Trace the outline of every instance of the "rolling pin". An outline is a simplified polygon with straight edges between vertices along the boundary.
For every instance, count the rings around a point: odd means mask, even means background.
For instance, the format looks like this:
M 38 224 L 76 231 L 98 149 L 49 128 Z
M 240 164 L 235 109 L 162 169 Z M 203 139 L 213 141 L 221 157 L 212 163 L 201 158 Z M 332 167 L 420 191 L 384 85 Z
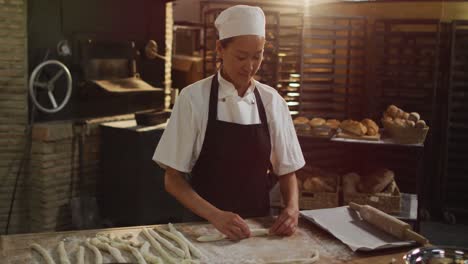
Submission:
M 376 227 L 390 234 L 395 236 L 400 239 L 405 240 L 413 240 L 422 245 L 430 244 L 429 243 L 428 239 L 413 231 L 410 225 L 371 206 L 367 205 L 361 205 L 352 202 L 348 205 L 360 214 L 361 218 L 370 223 Z

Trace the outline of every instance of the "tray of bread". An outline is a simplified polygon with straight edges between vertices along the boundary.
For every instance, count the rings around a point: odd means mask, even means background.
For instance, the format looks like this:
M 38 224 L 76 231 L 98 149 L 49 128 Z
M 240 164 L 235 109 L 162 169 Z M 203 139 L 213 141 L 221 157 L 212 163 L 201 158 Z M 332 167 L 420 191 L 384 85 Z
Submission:
M 352 139 L 363 140 L 378 141 L 382 138 L 379 132 L 380 128 L 372 119 L 366 118 L 361 121 L 359 121 L 348 119 L 341 122 L 337 131 L 335 137 L 340 138 Z
M 323 138 L 331 138 L 336 132 L 340 125 L 340 121 L 333 119 L 326 119 L 319 117 L 315 117 L 311 119 L 303 116 L 298 116 L 293 121 L 294 125 L 299 136 L 307 136 Z

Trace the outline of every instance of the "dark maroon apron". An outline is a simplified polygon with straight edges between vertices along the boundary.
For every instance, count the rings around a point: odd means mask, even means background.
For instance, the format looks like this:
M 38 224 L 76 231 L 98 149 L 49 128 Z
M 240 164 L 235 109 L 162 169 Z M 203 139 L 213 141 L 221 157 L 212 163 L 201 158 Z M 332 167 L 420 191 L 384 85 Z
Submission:
M 218 90 L 218 82 L 216 74 L 212 79 L 209 103 L 209 115 L 205 137 L 199 157 L 191 173 L 191 184 L 195 191 L 202 197 L 219 209 L 233 212 L 238 214 L 243 218 L 269 215 L 269 181 L 267 171 L 270 165 L 271 143 L 266 114 L 258 89 L 254 89 L 255 98 L 261 123 L 245 125 L 217 120 Z

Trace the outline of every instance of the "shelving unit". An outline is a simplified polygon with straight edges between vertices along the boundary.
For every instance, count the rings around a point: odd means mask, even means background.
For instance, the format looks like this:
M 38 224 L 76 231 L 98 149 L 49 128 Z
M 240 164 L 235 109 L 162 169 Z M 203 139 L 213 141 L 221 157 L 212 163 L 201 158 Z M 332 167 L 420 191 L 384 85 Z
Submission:
M 402 212 L 396 217 L 413 224 L 415 229 L 419 229 L 420 216 L 419 211 L 420 209 L 421 183 L 423 179 L 423 172 L 422 168 L 423 164 L 424 148 L 424 144 L 400 144 L 395 142 L 389 138 L 384 138 L 379 141 L 373 141 L 338 138 L 334 136 L 330 138 L 320 138 L 306 134 L 298 134 L 299 140 L 304 153 L 307 164 L 335 172 L 341 175 L 351 172 L 366 173 L 378 168 L 388 168 L 395 172 L 396 177 L 396 181 L 402 193 Z M 414 175 L 415 177 L 406 178 L 401 175 Z M 318 148 L 321 151 L 310 151 Z M 400 155 L 393 155 L 396 151 Z M 339 161 L 339 167 L 336 166 Z
M 465 206 L 468 202 L 468 196 L 466 191 L 468 188 L 468 166 L 467 162 L 468 158 L 468 74 L 468 53 L 466 48 L 468 45 L 468 21 L 453 21 L 451 28 L 451 46 L 450 67 L 448 97 L 447 108 L 447 119 L 445 124 L 444 165 L 444 172 L 442 188 L 442 195 L 443 211 L 445 220 L 450 223 L 456 223 L 456 214 L 462 214 L 467 215 L 468 211 Z
M 366 71 L 367 19 L 360 17 L 334 17 L 304 16 L 303 39 L 302 64 L 300 98 L 300 115 L 310 117 L 334 118 L 342 120 L 348 118 L 363 118 L 363 97 L 366 86 Z
M 405 20 L 395 19 L 376 20 L 373 30 L 375 58 L 375 86 L 373 91 L 369 91 L 373 98 L 378 98 L 373 106 L 373 117 L 379 117 L 388 105 L 393 104 L 408 111 L 420 113 L 430 127 L 434 122 L 435 104 L 438 81 L 440 36 L 441 35 L 440 20 L 409 19 Z

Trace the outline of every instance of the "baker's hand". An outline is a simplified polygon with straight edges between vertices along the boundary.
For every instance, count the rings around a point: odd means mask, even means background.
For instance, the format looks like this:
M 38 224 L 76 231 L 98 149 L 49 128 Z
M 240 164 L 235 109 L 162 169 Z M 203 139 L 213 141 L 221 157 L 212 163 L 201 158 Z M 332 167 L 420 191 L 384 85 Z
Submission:
M 287 208 L 289 207 L 285 208 L 277 218 L 275 222 L 270 228 L 270 234 L 285 236 L 289 236 L 292 235 L 296 231 L 298 223 L 299 211 L 297 208 Z
M 250 230 L 246 222 L 238 215 L 234 213 L 226 211 L 221 211 L 215 215 L 210 221 L 220 232 L 226 235 L 229 239 L 234 240 L 238 240 L 250 237 Z

